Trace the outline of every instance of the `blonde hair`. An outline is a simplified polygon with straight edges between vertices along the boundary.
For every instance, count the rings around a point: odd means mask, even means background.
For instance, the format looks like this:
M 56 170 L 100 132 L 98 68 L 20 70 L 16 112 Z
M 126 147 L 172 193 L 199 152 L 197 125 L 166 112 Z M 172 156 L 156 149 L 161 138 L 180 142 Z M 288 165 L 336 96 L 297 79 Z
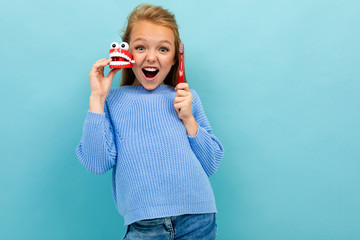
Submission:
M 122 41 L 130 43 L 130 37 L 132 29 L 134 25 L 137 21 L 144 20 L 148 21 L 155 24 L 170 28 L 174 32 L 175 46 L 175 55 L 174 57 L 175 63 L 164 80 L 164 83 L 175 87 L 178 82 L 178 77 L 180 57 L 179 48 L 181 41 L 178 30 L 178 26 L 176 22 L 175 15 L 160 6 L 156 6 L 148 4 L 140 4 L 134 8 L 134 9 L 129 15 L 127 19 L 127 24 L 126 28 L 123 32 Z M 135 76 L 131 68 L 126 68 L 122 70 L 122 80 L 120 86 L 128 85 L 132 85 L 135 79 Z M 184 66 L 184 81 L 186 84 L 185 67 L 185 63 Z

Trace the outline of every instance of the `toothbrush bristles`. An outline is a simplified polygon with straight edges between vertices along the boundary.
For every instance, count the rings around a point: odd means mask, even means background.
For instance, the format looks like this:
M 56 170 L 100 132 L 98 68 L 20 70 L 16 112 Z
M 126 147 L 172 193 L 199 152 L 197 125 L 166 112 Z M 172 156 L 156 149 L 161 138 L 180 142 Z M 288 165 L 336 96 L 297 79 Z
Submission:
M 183 54 L 184 52 L 184 44 L 182 43 L 180 43 L 179 50 L 180 54 Z

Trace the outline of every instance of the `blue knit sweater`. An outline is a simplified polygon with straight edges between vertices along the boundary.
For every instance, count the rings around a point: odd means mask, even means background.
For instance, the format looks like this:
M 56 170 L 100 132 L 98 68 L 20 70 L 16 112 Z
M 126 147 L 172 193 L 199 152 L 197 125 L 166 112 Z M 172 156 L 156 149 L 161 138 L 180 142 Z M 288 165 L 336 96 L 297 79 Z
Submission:
M 88 110 L 83 127 L 83 134 L 80 142 L 76 149 L 77 156 L 81 163 L 90 171 L 96 174 L 102 174 L 112 169 L 112 181 L 113 197 L 119 213 L 124 216 L 124 226 L 139 220 L 186 214 L 196 214 L 217 212 L 214 195 L 208 177 L 215 173 L 223 157 L 224 151 L 221 143 L 214 135 L 203 109 L 200 99 L 195 90 L 191 89 L 193 97 L 192 107 L 193 115 L 199 127 L 197 134 L 193 137 L 189 136 L 174 107 L 175 90 L 171 86 L 162 84 L 153 90 L 148 90 L 141 86 L 127 86 L 111 89 L 106 100 L 103 114 L 95 113 Z

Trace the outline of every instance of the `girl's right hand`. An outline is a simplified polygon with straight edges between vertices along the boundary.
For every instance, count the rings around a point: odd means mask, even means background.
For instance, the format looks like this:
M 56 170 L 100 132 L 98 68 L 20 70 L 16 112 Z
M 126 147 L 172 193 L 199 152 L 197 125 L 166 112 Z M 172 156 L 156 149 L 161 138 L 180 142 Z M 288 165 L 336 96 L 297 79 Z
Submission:
M 112 69 L 106 77 L 104 75 L 104 67 L 110 64 L 111 60 L 111 59 L 107 59 L 103 58 L 105 59 L 98 60 L 93 66 L 89 74 L 90 85 L 91 91 L 91 96 L 100 98 L 101 99 L 105 99 L 107 96 L 111 88 L 112 81 L 115 75 L 120 69 Z

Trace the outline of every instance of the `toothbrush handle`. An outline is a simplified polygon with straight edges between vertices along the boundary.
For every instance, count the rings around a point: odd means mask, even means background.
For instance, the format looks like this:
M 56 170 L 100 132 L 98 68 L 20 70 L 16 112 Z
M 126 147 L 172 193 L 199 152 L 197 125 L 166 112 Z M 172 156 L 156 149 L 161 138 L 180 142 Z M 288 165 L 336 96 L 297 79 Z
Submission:
M 181 58 L 179 70 L 179 83 L 183 83 L 184 82 L 184 78 L 183 65 L 183 56 L 181 53 Z

